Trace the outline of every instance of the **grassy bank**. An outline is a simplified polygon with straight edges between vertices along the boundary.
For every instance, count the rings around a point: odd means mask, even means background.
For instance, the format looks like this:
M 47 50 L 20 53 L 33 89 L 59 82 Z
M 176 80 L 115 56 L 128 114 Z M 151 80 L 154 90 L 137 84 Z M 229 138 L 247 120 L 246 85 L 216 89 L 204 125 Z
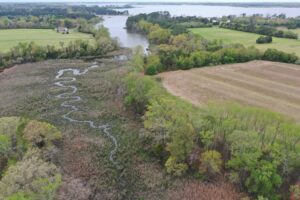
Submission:
M 256 40 L 260 35 L 252 33 L 249 33 L 238 31 L 226 29 L 214 27 L 215 28 L 201 28 L 189 29 L 194 33 L 200 35 L 209 40 L 221 40 L 226 44 L 236 43 L 240 43 L 246 46 L 254 46 L 259 49 L 261 50 L 265 50 L 269 48 L 273 48 L 289 53 L 296 53 L 296 55 L 300 56 L 300 40 L 296 40 L 281 38 L 273 38 L 273 42 L 270 44 L 256 44 Z
M 71 31 L 70 34 L 64 34 L 58 33 L 54 30 L 48 29 L 11 29 L 7 30 L 0 30 L 0 52 L 5 52 L 9 51 L 12 47 L 16 46 L 19 42 L 25 43 L 34 42 L 38 45 L 44 45 L 42 46 L 50 45 L 54 45 L 59 46 L 60 42 L 64 42 L 66 44 L 70 42 L 70 41 L 74 41 L 80 39 L 93 41 L 93 37 L 89 34 L 85 34 L 74 31 Z

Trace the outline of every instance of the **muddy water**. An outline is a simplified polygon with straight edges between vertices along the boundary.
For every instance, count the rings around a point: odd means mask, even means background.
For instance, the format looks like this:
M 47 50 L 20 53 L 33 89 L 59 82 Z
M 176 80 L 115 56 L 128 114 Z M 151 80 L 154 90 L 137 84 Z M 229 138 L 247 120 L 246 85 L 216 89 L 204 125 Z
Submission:
M 94 64 L 81 71 L 78 69 L 68 68 L 59 70 L 55 78 L 56 82 L 54 84 L 59 87 L 63 88 L 69 91 L 60 94 L 56 96 L 56 98 L 65 100 L 60 104 L 62 108 L 68 109 L 69 111 L 62 115 L 62 118 L 66 120 L 71 123 L 78 124 L 87 124 L 90 128 L 99 130 L 99 132 L 104 133 L 111 141 L 113 145 L 113 148 L 109 154 L 109 158 L 112 163 L 116 165 L 117 163 L 115 159 L 115 155 L 118 148 L 118 144 L 117 139 L 113 136 L 111 132 L 111 128 L 109 124 L 97 124 L 97 122 L 90 120 L 82 120 L 76 119 L 71 117 L 71 114 L 80 110 L 81 109 L 77 106 L 73 104 L 81 101 L 81 97 L 76 95 L 78 88 L 73 84 L 77 81 L 76 77 L 84 75 L 94 68 L 102 67 L 95 63 Z M 71 71 L 72 76 L 66 76 L 65 73 L 70 74 Z

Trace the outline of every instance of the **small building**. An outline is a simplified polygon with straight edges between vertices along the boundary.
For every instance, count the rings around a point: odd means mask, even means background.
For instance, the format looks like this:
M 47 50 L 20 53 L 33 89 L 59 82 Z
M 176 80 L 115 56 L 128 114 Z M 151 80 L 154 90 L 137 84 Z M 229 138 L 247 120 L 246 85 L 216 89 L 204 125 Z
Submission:
M 57 27 L 56 29 L 57 33 L 68 34 L 69 34 L 69 29 L 65 27 Z

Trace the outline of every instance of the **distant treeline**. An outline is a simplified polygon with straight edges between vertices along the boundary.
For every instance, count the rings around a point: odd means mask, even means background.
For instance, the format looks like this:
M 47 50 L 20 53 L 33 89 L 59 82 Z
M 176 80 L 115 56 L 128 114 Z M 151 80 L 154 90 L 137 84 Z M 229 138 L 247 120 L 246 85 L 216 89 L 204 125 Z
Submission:
M 94 28 L 95 24 L 99 23 L 102 19 L 98 15 L 119 15 L 128 14 L 127 10 L 122 12 L 113 10 L 111 7 L 85 6 L 72 6 L 57 4 L 0 4 L 0 29 L 32 28 L 45 29 L 52 29 L 58 27 L 77 28 L 79 32 L 88 33 L 93 33 Z
M 226 2 L 228 3 L 199 3 L 198 5 L 218 6 L 224 6 L 241 7 L 278 7 L 291 8 L 300 7 L 300 3 L 292 2 L 277 2 L 279 3 L 273 2 L 242 2 L 230 3 Z
M 198 2 L 183 2 L 185 3 L 179 2 L 139 2 L 134 4 L 139 5 L 183 5 L 198 5 L 217 6 L 223 6 L 242 7 L 284 7 L 293 8 L 297 7 L 298 8 L 300 7 L 300 3 L 294 2 L 231 2 L 233 3 L 225 2 L 227 3 L 215 2 L 211 3 L 207 2 L 202 2 L 204 3 Z
M 118 41 L 110 38 L 109 32 L 106 28 L 102 27 L 98 30 L 94 31 L 95 37 L 95 42 L 93 43 L 83 40 L 77 40 L 73 42 L 66 44 L 61 42 L 59 48 L 53 45 L 41 46 L 37 45 L 33 42 L 29 43 L 20 43 L 16 46 L 12 48 L 9 52 L 5 53 L 0 53 L 0 72 L 4 69 L 12 66 L 16 64 L 20 64 L 28 62 L 33 62 L 42 61 L 48 59 L 56 59 L 77 58 L 87 56 L 97 56 L 104 55 L 109 52 L 115 50 L 119 48 Z
M 217 26 L 221 27 L 240 31 L 249 32 L 265 35 L 284 38 L 297 39 L 298 35 L 297 34 L 287 30 L 278 30 L 277 27 L 286 27 L 287 29 L 291 29 L 300 28 L 300 18 L 287 18 L 284 14 L 265 17 L 258 15 L 246 16 L 244 13 L 240 16 L 225 16 L 221 18 L 214 17 L 210 18 L 192 16 L 184 17 L 186 16 L 172 17 L 169 12 L 166 11 L 162 12 L 156 12 L 148 14 L 140 14 L 135 16 L 129 17 L 126 24 L 128 29 L 133 30 L 139 29 L 135 26 L 139 21 L 144 20 L 152 23 L 157 24 L 164 28 L 170 29 L 174 35 L 183 33 L 187 33 L 189 28 L 199 28 Z
M 112 9 L 108 7 L 90 6 L 86 6 L 80 5 L 73 6 L 54 4 L 0 4 L 0 16 L 5 16 L 9 17 L 18 16 L 49 16 L 47 15 L 63 18 L 73 18 L 71 19 L 81 18 L 90 19 L 95 17 L 98 15 L 121 15 L 128 14 L 128 11 L 117 11 Z
M 147 21 L 147 19 L 153 20 L 152 16 L 160 16 L 160 13 L 153 13 L 149 15 L 142 15 L 131 17 L 130 16 L 127 22 L 128 29 L 134 30 L 147 35 L 148 39 L 151 44 L 151 54 L 142 59 L 136 59 L 141 61 L 138 67 L 140 70 L 149 75 L 153 75 L 161 72 L 182 69 L 188 69 L 198 67 L 209 66 L 223 64 L 246 62 L 253 60 L 266 60 L 283 62 L 288 63 L 296 63 L 299 59 L 296 55 L 287 53 L 274 49 L 269 49 L 264 52 L 260 52 L 257 48 L 251 47 L 247 48 L 240 44 L 223 45 L 222 41 L 209 41 L 199 36 L 189 33 L 184 32 L 180 34 L 171 28 L 164 28 L 157 24 Z M 162 19 L 167 15 L 162 12 Z M 175 22 L 178 19 L 174 19 Z
M 239 31 L 248 32 L 264 35 L 282 38 L 297 39 L 298 39 L 298 34 L 291 31 L 282 30 L 278 30 L 275 28 L 267 26 L 258 26 L 250 24 L 243 24 L 231 22 L 227 23 L 224 23 L 220 25 L 221 28 L 225 28 Z
M 0 29 L 12 29 L 25 28 L 46 29 L 53 29 L 57 27 L 77 28 L 79 31 L 84 32 L 92 32 L 89 30 L 93 29 L 93 26 L 98 23 L 102 20 L 100 17 L 95 17 L 90 19 L 80 18 L 76 19 L 68 18 L 63 18 L 57 17 L 53 15 L 45 16 L 35 16 L 29 15 L 31 16 L 26 16 L 4 17 L 0 17 Z
M 148 14 L 141 14 L 134 16 L 129 17 L 126 23 L 126 27 L 131 30 L 135 31 L 139 31 L 139 27 L 137 27 L 138 22 L 142 20 L 155 24 L 157 24 L 163 28 L 166 28 L 171 30 L 173 35 L 175 35 L 188 32 L 188 28 L 212 27 L 215 24 L 213 23 L 215 18 L 209 18 L 211 19 L 201 17 L 189 16 L 185 17 L 185 16 L 172 17 L 169 12 L 165 11 L 163 12 L 155 12 Z

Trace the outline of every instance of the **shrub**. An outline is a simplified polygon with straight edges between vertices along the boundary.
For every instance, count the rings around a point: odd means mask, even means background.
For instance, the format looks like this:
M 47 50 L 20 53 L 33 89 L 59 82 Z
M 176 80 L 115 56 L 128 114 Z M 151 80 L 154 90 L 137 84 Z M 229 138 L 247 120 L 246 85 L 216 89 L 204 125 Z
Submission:
M 145 74 L 148 75 L 156 75 L 157 74 L 157 70 L 156 66 L 152 65 L 150 67 L 149 65 L 146 69 Z
M 8 200 L 31 200 L 33 199 L 27 196 L 29 195 L 27 195 L 23 192 L 18 192 L 6 198 Z
M 287 53 L 274 49 L 267 49 L 264 53 L 263 57 L 262 57 L 264 60 L 275 61 L 289 63 L 296 63 L 296 62 L 299 58 L 295 54 L 291 54 Z
M 23 155 L 23 154 L 26 150 L 26 145 L 25 145 L 23 140 L 19 133 L 22 131 L 23 126 L 26 122 L 27 121 L 18 117 L 2 117 L 4 118 L 0 118 L 0 173 L 4 170 L 9 161 L 13 162 Z
M 0 182 L 0 199 L 5 199 L 9 197 L 13 198 L 16 195 L 22 195 L 17 193 L 22 192 L 27 197 L 37 197 L 32 199 L 53 199 L 54 194 L 59 185 L 61 177 L 58 173 L 58 169 L 52 164 L 46 162 L 40 159 L 40 154 L 38 150 L 33 149 L 27 152 L 22 160 L 18 162 L 14 165 L 9 167 Z
M 31 120 L 33 121 L 28 122 L 23 132 L 23 136 L 25 140 L 29 142 L 31 146 L 40 148 L 44 147 L 48 147 L 52 145 L 53 141 L 60 139 L 62 136 L 58 129 L 52 125 L 45 122 L 40 122 L 35 120 Z
M 250 192 L 269 198 L 273 199 L 277 197 L 276 192 L 277 188 L 281 185 L 282 181 L 282 179 L 278 173 L 277 172 L 276 165 L 270 162 L 266 161 L 259 161 L 256 166 L 250 170 L 250 175 L 247 179 L 245 184 Z
M 157 86 L 154 80 L 153 80 L 149 77 L 139 76 L 141 75 L 134 73 L 132 73 L 126 77 L 125 82 L 126 87 L 127 91 L 127 94 L 125 98 L 125 103 L 126 105 L 131 107 L 135 112 L 139 114 L 143 114 L 146 110 L 147 105 L 148 105 L 151 98 L 151 97 L 150 93 L 158 88 L 157 87 Z
M 188 168 L 188 165 L 184 163 L 177 162 L 176 158 L 172 157 L 169 157 L 165 164 L 165 165 L 167 172 L 175 176 L 180 176 L 184 174 Z
M 223 162 L 221 158 L 221 154 L 219 152 L 212 150 L 208 151 L 206 151 L 201 154 L 200 159 L 200 164 L 199 168 L 202 174 L 214 175 L 220 173 L 222 165 Z
M 144 70 L 144 60 L 143 56 L 144 50 L 142 46 L 138 46 L 132 50 L 132 58 L 130 64 L 132 66 L 133 70 L 139 72 L 143 72 Z
M 297 39 L 298 39 L 298 34 L 291 31 L 285 31 L 283 35 L 284 38 Z
M 271 36 L 260 36 L 256 41 L 257 44 L 272 43 L 272 39 L 273 40 Z
M 5 135 L 9 137 L 15 136 L 15 135 L 17 132 L 18 128 L 21 123 L 21 118 L 19 117 L 2 117 L 4 118 L 0 118 L 0 133 L 1 135 Z
M 12 146 L 12 142 L 9 136 L 5 135 L 0 135 L 0 156 L 3 157 L 7 157 L 10 151 Z
M 148 108 L 148 109 L 144 116 L 144 125 L 146 129 L 150 132 L 150 135 L 156 143 L 154 144 L 163 144 L 166 148 L 170 155 L 180 162 L 184 161 L 188 155 L 193 149 L 195 145 L 196 131 L 193 125 L 192 121 L 193 115 L 193 111 L 194 107 L 187 103 L 179 99 L 174 99 L 163 93 L 156 99 L 153 95 Z

